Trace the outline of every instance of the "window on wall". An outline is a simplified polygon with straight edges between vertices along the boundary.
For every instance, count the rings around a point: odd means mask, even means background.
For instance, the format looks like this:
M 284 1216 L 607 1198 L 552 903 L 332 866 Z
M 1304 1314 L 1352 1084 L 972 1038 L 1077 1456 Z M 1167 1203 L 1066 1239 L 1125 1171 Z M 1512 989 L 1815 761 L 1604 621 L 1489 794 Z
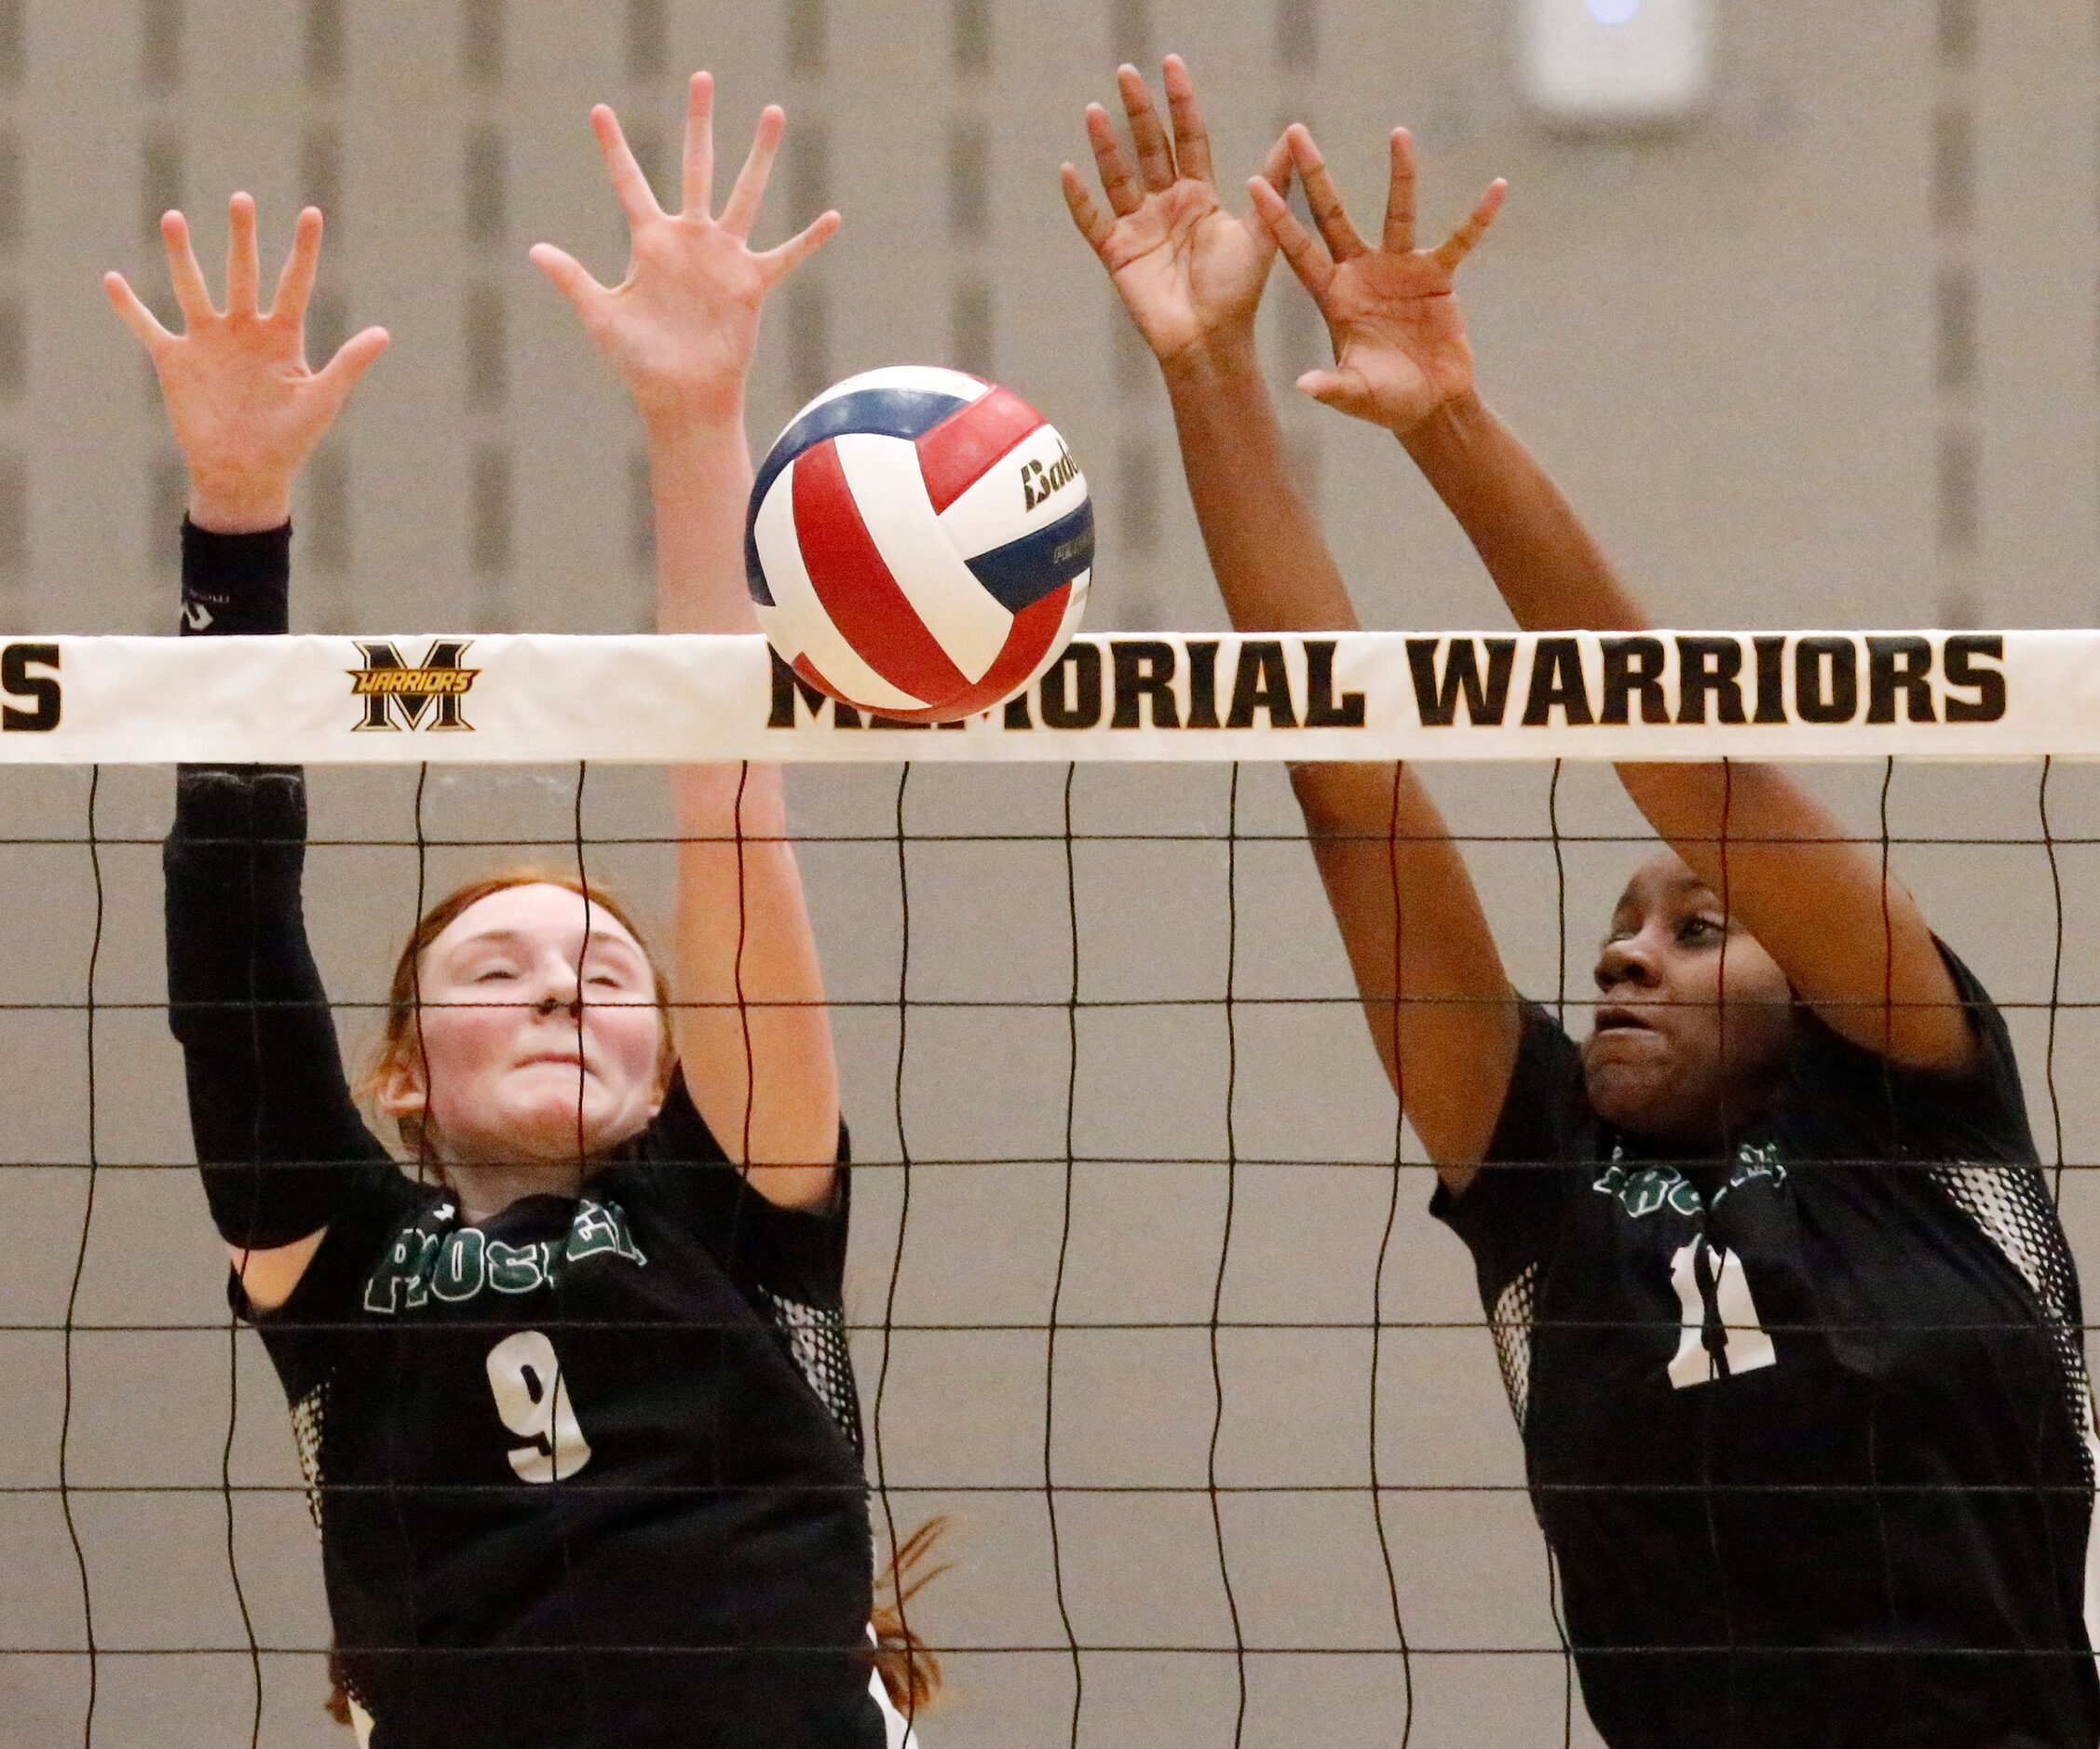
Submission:
M 1938 469 L 1938 528 L 1942 545 L 1951 552 L 1962 555 L 1974 551 L 1980 527 L 1979 463 L 1974 434 L 1966 425 L 1956 425 L 1942 431 Z
M 346 456 L 335 443 L 324 443 L 312 458 L 305 471 L 305 513 L 300 529 L 301 561 L 324 575 L 342 577 L 351 567 L 349 469 Z
M 27 354 L 25 316 L 20 297 L 11 293 L 0 299 L 0 401 L 11 402 L 20 399 L 27 387 Z
M 659 203 L 666 205 L 668 211 L 676 210 L 681 192 L 669 167 L 665 131 L 652 116 L 639 115 L 630 121 L 623 121 L 623 130 L 639 167 Z M 673 179 L 667 183 L 667 176 Z
M 21 83 L 25 74 L 27 58 L 25 15 L 25 0 L 0 0 L 0 85 L 14 87 Z
M 467 289 L 465 318 L 465 371 L 467 404 L 475 412 L 494 412 L 503 407 L 508 392 L 508 344 L 506 308 L 502 293 L 493 285 L 478 282 Z
M 343 0 L 306 0 L 302 44 L 304 78 L 309 88 L 324 90 L 336 87 L 344 76 L 345 59 Z
M 326 217 L 332 242 L 339 246 L 343 238 L 345 219 L 342 198 L 342 151 L 340 135 L 332 125 L 318 124 L 306 129 L 301 146 L 301 181 L 304 202 L 319 207 Z
M 1310 71 L 1318 62 L 1320 20 L 1318 0 L 1276 0 L 1276 59 L 1279 66 L 1287 71 Z
M 506 155 L 501 132 L 492 125 L 477 125 L 468 130 L 464 143 L 462 197 L 464 227 L 469 242 L 482 246 L 495 246 L 501 243 L 508 227 Z
M 1936 364 L 1939 386 L 1949 392 L 1963 393 L 1974 386 L 1976 373 L 1976 324 L 1977 287 L 1974 272 L 1966 264 L 1945 264 L 1941 269 L 1936 282 L 1937 325 Z
M 24 211 L 21 151 L 19 135 L 10 128 L 0 128 L 0 250 L 13 251 L 23 241 L 23 217 Z M 153 213 L 149 229 L 157 239 L 159 210 L 156 207 Z
M 1945 108 L 1936 116 L 1933 130 L 1931 209 L 1934 224 L 1944 230 L 1967 229 L 1974 216 L 1974 142 L 1972 120 L 1964 109 Z
M 1122 394 L 1141 394 L 1155 382 L 1153 358 L 1147 344 L 1121 303 L 1111 293 L 1106 310 L 1110 329 L 1115 386 Z
M 1123 545 L 1131 552 L 1148 554 L 1157 550 L 1159 536 L 1160 499 L 1158 452 L 1149 439 L 1127 436 L 1119 452 L 1118 472 L 1118 511 Z
M 967 76 L 983 76 L 991 72 L 993 50 L 993 30 L 990 0 L 951 0 L 950 23 L 951 62 L 955 73 Z
M 494 444 L 480 447 L 473 457 L 470 484 L 472 563 L 476 572 L 486 578 L 507 575 L 512 563 L 512 466 L 508 450 Z
M 798 405 L 819 395 L 832 381 L 830 310 L 828 297 L 822 281 L 798 275 L 789 282 L 787 314 L 789 370 L 793 394 Z
M 645 451 L 637 449 L 630 456 L 628 470 L 629 549 L 631 562 L 639 568 L 647 569 L 653 565 L 655 558 L 655 527 L 649 461 Z
M 21 456 L 9 453 L 0 453 L 0 576 L 11 580 L 20 578 L 27 567 L 29 538 L 29 501 L 27 468 Z
M 785 0 L 785 60 L 790 71 L 802 75 L 823 72 L 828 57 L 828 0 Z
M 184 160 L 181 142 L 169 133 L 157 131 L 148 136 L 142 144 L 141 169 L 141 223 L 146 237 L 157 244 L 161 216 L 168 210 L 183 206 Z M 10 135 L 0 137 L 0 244 L 10 245 L 20 240 L 20 179 L 19 144 Z
M 504 0 L 463 0 L 461 63 L 467 84 L 475 88 L 491 89 L 500 87 L 505 76 L 505 29 Z
M 164 455 L 155 466 L 149 492 L 149 549 L 156 567 L 172 567 L 180 563 L 180 532 L 188 504 L 188 480 L 186 468 L 180 455 Z
M 1938 48 L 1943 61 L 1951 68 L 1965 69 L 1974 64 L 1979 44 L 1979 19 L 1976 0 L 1939 0 L 1937 25 Z
M 638 81 L 654 81 L 666 75 L 669 61 L 669 22 L 666 0 L 629 0 L 625 24 L 625 62 L 630 78 Z
M 1289 441 L 1289 458 L 1296 483 L 1307 505 L 1317 510 L 1320 499 L 1322 453 L 1321 440 L 1313 429 L 1300 430 Z
M 993 296 L 990 283 L 974 274 L 956 283 L 952 293 L 951 331 L 952 362 L 955 368 L 987 378 L 994 374 L 994 347 Z
M 306 325 L 308 357 L 317 368 L 332 358 L 348 335 L 347 304 L 344 293 L 332 288 L 317 288 L 308 304 Z
M 820 118 L 803 118 L 785 138 L 787 210 L 781 221 L 793 227 L 804 225 L 833 205 L 829 126 Z
M 183 34 L 183 0 L 140 0 L 141 50 L 141 85 L 150 92 L 173 89 L 182 83 Z
M 989 195 L 991 136 L 982 116 L 956 117 L 951 124 L 948 145 L 949 219 L 951 234 L 960 241 L 982 240 L 989 229 L 990 199 Z
M 1290 295 L 1279 301 L 1275 319 L 1279 336 L 1279 359 L 1291 381 L 1309 370 L 1325 368 L 1333 363 L 1332 346 L 1321 311 L 1308 296 Z
M 1110 0 L 1110 37 L 1114 54 L 1118 63 L 1127 62 L 1145 72 L 1151 72 L 1156 58 L 1152 13 L 1150 0 Z

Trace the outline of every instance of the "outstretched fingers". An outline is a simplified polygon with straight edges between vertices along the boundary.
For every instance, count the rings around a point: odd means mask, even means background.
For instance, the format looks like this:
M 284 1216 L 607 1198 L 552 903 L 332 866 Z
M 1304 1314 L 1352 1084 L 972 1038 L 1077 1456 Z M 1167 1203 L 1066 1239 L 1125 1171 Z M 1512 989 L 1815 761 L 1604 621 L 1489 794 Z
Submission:
M 1250 178 L 1249 188 L 1256 215 L 1286 259 L 1295 276 L 1318 302 L 1323 301 L 1335 267 L 1312 234 L 1300 223 L 1275 184 L 1265 177 Z
M 590 111 L 591 127 L 605 159 L 614 191 L 631 227 L 637 228 L 663 215 L 646 178 L 630 146 L 615 113 L 608 105 L 599 104 Z
M 170 210 L 162 217 L 161 233 L 174 294 L 186 324 L 193 328 L 214 319 L 216 315 L 200 267 L 195 255 L 185 217 L 180 210 Z
M 1118 82 L 1145 186 L 1148 191 L 1158 192 L 1170 187 L 1175 179 L 1174 160 L 1148 88 L 1135 68 L 1126 63 L 1118 70 Z
M 1093 202 L 1077 168 L 1070 162 L 1061 166 L 1060 176 L 1062 191 L 1068 210 L 1077 229 L 1098 255 L 1104 250 L 1112 230 L 1112 223 Z
M 318 262 L 323 230 L 323 218 L 319 209 L 310 206 L 303 210 L 296 224 L 293 240 L 275 290 L 268 318 L 295 329 L 302 325 L 318 271 Z
M 1293 178 L 1293 165 L 1288 142 L 1280 134 L 1266 155 L 1256 177 L 1250 182 L 1250 191 L 1255 180 L 1284 199 L 1286 213 L 1289 217 L 1287 199 Z M 1278 247 L 1278 236 L 1264 219 L 1257 199 L 1253 210 L 1250 231 L 1257 245 L 1272 251 Z
M 112 271 L 103 276 L 102 286 L 115 312 L 151 354 L 157 357 L 160 349 L 173 338 L 138 296 L 121 274 Z
M 1338 366 L 1332 369 L 1307 372 L 1294 384 L 1298 390 L 1323 405 L 1347 414 L 1366 417 L 1373 400 L 1368 386 L 1354 369 Z
M 260 274 L 255 202 L 251 197 L 238 191 L 230 197 L 226 286 L 227 298 L 226 314 L 230 317 L 251 317 L 257 315 Z
M 588 324 L 591 321 L 600 303 L 609 292 L 574 257 L 554 245 L 540 242 L 529 251 L 529 259 L 569 300 Z
M 1085 126 L 1105 197 L 1117 217 L 1126 216 L 1138 209 L 1145 196 L 1144 186 L 1137 180 L 1105 109 L 1099 104 L 1089 104 L 1085 112 Z
M 364 372 L 387 347 L 389 337 L 385 328 L 375 326 L 367 328 L 345 342 L 316 377 L 317 385 L 330 396 L 333 403 L 339 405 L 347 396 Z
M 696 72 L 689 82 L 687 108 L 682 158 L 681 207 L 684 214 L 706 217 L 711 210 L 713 170 L 713 145 L 711 121 L 713 81 L 711 73 Z
M 1177 55 L 1168 55 L 1163 63 L 1163 77 L 1173 137 L 1173 158 L 1182 175 L 1213 183 L 1213 167 L 1212 149 L 1197 99 L 1194 82 L 1185 61 Z
M 767 287 L 778 284 L 805 261 L 819 251 L 841 228 L 841 215 L 834 210 L 828 210 L 801 232 L 758 257 L 765 272 Z
M 1407 254 L 1415 250 L 1417 173 L 1411 132 L 1403 128 L 1394 129 L 1390 137 L 1390 176 L 1382 242 L 1386 251 Z
M 721 214 L 720 223 L 725 232 L 739 238 L 748 237 L 755 224 L 784 129 L 784 113 L 778 105 L 769 105 L 762 112 L 747 158 Z
M 1365 251 L 1366 246 L 1351 222 L 1335 183 L 1307 128 L 1294 122 L 1286 132 L 1294 165 L 1305 188 L 1308 208 L 1335 260 L 1339 263 Z
M 1485 234 L 1501 206 L 1508 185 L 1504 179 L 1497 179 L 1489 187 L 1472 212 L 1434 252 L 1436 258 L 1447 272 L 1454 272 Z

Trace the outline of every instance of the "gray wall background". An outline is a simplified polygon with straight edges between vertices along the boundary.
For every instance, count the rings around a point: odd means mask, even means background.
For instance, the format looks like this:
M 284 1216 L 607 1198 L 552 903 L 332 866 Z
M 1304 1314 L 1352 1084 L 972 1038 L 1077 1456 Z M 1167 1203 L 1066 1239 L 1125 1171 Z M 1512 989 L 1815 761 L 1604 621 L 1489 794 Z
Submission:
M 1181 49 L 1202 80 L 1222 167 L 1242 175 L 1280 118 L 1312 120 L 1359 205 L 1373 206 L 1389 124 L 1416 128 L 1432 223 L 1506 173 L 1513 197 L 1464 284 L 1485 387 L 1549 458 L 1663 619 L 1687 625 L 2083 624 L 2095 613 L 2099 156 L 2093 9 L 2067 0 L 1724 7 L 1717 102 L 1699 127 L 1646 142 L 1555 139 L 1524 115 L 1509 76 L 1513 8 L 1498 0 L 0 0 L 0 632 L 167 629 L 181 481 L 146 368 L 96 289 L 109 265 L 158 291 L 157 213 L 185 204 L 209 259 L 233 187 L 255 192 L 273 254 L 303 198 L 329 210 L 318 346 L 377 319 L 396 339 L 306 478 L 298 509 L 299 620 L 318 630 L 633 630 L 651 596 L 635 422 L 524 249 L 545 237 L 613 276 L 624 252 L 584 111 L 610 100 L 657 162 L 674 164 L 682 75 L 717 71 L 728 162 L 765 100 L 791 111 L 771 234 L 836 203 L 847 229 L 769 314 L 751 420 L 761 445 L 806 394 L 852 369 L 924 359 L 996 373 L 1047 409 L 1089 472 L 1102 521 L 1095 628 L 1218 624 L 1153 374 L 1061 209 L 1054 174 L 1117 61 Z M 794 792 L 862 1155 L 850 1298 L 880 1474 L 901 1525 L 946 1511 L 955 1566 L 914 1613 L 955 1654 L 929 1745 L 1063 1744 L 1076 1692 L 1055 1580 L 1084 1652 L 1079 1738 L 1090 1745 L 1229 1743 L 1239 1695 L 1226 1576 L 1246 1643 L 1247 1743 L 1462 1745 L 1561 1742 L 1566 1681 L 1519 1456 L 1461 1249 L 1422 1213 L 1430 1180 L 1412 1142 L 1395 1180 L 1391 1112 L 1279 772 L 1195 768 L 1076 773 L 1068 889 L 1063 770 L 803 773 Z M 168 814 L 166 775 L 69 772 L 0 771 L 0 1058 L 7 1066 L 0 1187 L 0 1742 L 83 1741 L 92 1609 L 96 1744 L 246 1744 L 256 1707 L 241 1608 L 261 1645 L 263 1742 L 321 1745 L 319 1569 L 276 1383 L 252 1338 L 228 1331 L 162 1015 L 156 839 Z M 2040 835 L 2039 769 L 1900 768 L 1889 820 L 1899 866 L 2012 1012 L 2044 1154 L 2092 1161 L 2100 786 L 2074 766 L 2048 780 L 2061 906 Z M 1566 774 L 1565 892 L 1545 834 L 1547 773 L 1524 768 L 1438 781 L 1472 853 L 1513 969 L 1530 991 L 1584 990 L 1591 943 L 1641 836 L 1607 773 Z M 1496 625 L 1500 613 L 1468 551 L 1389 443 L 1305 403 L 1284 413 L 1369 624 Z M 316 782 L 317 838 L 312 886 L 318 945 L 354 1050 L 415 901 L 413 785 L 403 773 L 324 774 Z M 566 856 L 572 772 L 434 777 L 424 823 L 429 850 L 432 886 L 523 852 Z M 598 838 L 661 832 L 658 778 L 593 771 L 586 808 Z M 1263 320 L 1280 386 L 1318 357 L 1318 321 L 1280 275 Z M 603 846 L 591 865 L 652 906 L 664 891 L 660 849 Z M 2081 1257 L 2100 1256 L 2100 1196 L 2073 1170 L 2064 1201 Z M 1871 832 L 1881 772 L 1819 779 Z M 1374 1450 L 1399 1617 L 1389 1603 L 1370 1487 Z M 1070 1195 L 1054 1376 L 1046 1334 Z M 1373 1294 L 1386 1321 L 1372 1424 Z

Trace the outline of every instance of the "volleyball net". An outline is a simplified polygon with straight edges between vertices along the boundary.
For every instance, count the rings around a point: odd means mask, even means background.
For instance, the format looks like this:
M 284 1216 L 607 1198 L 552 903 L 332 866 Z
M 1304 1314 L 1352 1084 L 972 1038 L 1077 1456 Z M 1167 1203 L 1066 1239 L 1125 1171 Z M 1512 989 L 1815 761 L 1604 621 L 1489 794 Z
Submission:
M 9 1117 L 0 1172 L 8 1262 L 0 1273 L 0 1703 L 31 1741 L 327 1742 L 319 1563 L 278 1386 L 253 1334 L 231 1323 L 192 1159 L 160 960 L 160 855 L 175 760 L 307 764 L 313 770 L 306 913 L 350 1061 L 370 1055 L 392 961 L 423 898 L 512 863 L 583 869 L 661 928 L 675 842 L 657 765 L 726 759 L 794 763 L 790 807 L 833 1010 L 857 1162 L 847 1301 L 880 1531 L 946 1514 L 951 1570 L 913 1604 L 912 1626 L 942 1652 L 953 1700 L 921 1724 L 931 1744 L 1590 1742 L 1516 1437 L 1465 1250 L 1423 1213 L 1434 1176 L 1394 1113 L 1280 765 L 1331 759 L 1417 761 L 1464 850 L 1516 985 L 1584 1032 L 1592 958 L 1617 892 L 1653 840 L 1611 776 L 1612 760 L 1795 761 L 1984 980 L 2012 1030 L 2039 1146 L 2077 1254 L 2094 1255 L 2100 1093 L 2082 1074 L 2100 1035 L 2100 632 L 1700 632 L 1129 636 L 1084 638 L 1022 699 L 956 728 L 904 727 L 834 706 L 747 639 L 457 636 L 19 640 L 1 646 L 0 834 L 0 1027 Z

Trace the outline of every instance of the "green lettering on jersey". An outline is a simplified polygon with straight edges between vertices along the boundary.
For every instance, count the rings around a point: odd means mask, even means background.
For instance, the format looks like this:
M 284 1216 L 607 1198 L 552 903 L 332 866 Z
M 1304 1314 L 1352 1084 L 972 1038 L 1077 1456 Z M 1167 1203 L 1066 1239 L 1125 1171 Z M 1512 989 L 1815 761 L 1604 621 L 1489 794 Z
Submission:
M 514 1295 L 529 1293 L 540 1287 L 547 1279 L 542 1268 L 542 1247 L 536 1243 L 516 1247 L 493 1240 L 486 1244 L 487 1283 L 496 1293 Z
M 617 1255 L 639 1265 L 647 1262 L 631 1237 L 623 1209 L 615 1201 L 601 1202 L 587 1197 L 579 1200 L 565 1251 L 565 1260 L 572 1263 L 603 1254 Z
M 1593 1190 L 1618 1199 L 1630 1215 L 1639 1219 L 1667 1207 L 1683 1216 L 1697 1217 L 1703 1210 L 1697 1189 L 1672 1166 L 1650 1166 L 1631 1173 L 1616 1163 L 1593 1183 Z
M 363 1301 L 365 1310 L 384 1316 L 426 1307 L 432 1296 L 450 1305 L 469 1301 L 487 1290 L 511 1295 L 523 1295 L 552 1284 L 567 1264 L 601 1255 L 616 1256 L 640 1266 L 648 1260 L 634 1241 L 624 1211 L 616 1201 L 579 1198 L 567 1238 L 514 1245 L 488 1238 L 474 1226 L 428 1233 L 419 1225 L 401 1229 L 366 1286 Z M 446 1204 L 421 1217 L 427 1221 L 451 1221 L 455 1212 Z
M 470 1299 L 481 1292 L 484 1281 L 484 1235 L 478 1227 L 467 1227 L 453 1233 L 440 1250 L 430 1279 L 430 1289 L 440 1300 L 456 1304 Z
M 429 1277 L 444 1235 L 426 1232 L 413 1226 L 399 1232 L 383 1264 L 368 1281 L 363 1303 L 366 1310 L 388 1316 L 401 1309 L 404 1302 L 412 1309 L 427 1304 Z M 438 1213 L 449 1216 L 449 1209 Z

